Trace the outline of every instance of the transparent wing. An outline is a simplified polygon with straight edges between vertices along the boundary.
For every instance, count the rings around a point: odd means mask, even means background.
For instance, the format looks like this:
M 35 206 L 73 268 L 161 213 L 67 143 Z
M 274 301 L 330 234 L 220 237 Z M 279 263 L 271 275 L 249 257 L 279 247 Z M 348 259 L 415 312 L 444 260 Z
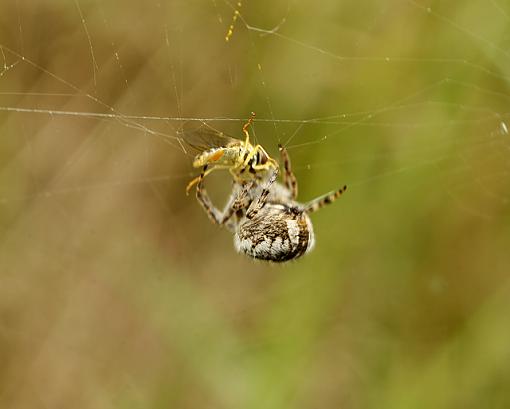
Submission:
M 202 152 L 212 148 L 224 147 L 232 143 L 239 143 L 240 140 L 229 136 L 217 130 L 205 123 L 193 121 L 195 122 L 190 121 L 183 124 L 182 128 L 178 133 L 179 136 L 184 143 L 199 152 Z

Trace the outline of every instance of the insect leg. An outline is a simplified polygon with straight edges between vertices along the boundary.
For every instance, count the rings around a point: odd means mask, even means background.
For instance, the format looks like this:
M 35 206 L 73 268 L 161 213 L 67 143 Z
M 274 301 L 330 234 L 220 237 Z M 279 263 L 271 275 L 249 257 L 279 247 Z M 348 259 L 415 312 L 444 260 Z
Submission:
M 253 112 L 251 112 L 251 114 L 248 120 L 248 122 L 243 125 L 242 131 L 246 138 L 245 139 L 245 147 L 244 145 L 245 151 L 249 145 L 249 133 L 248 129 L 253 122 L 253 121 L 255 117 L 255 113 Z
M 272 167 L 273 168 L 277 168 L 279 167 L 278 162 L 269 156 L 269 155 L 261 145 L 257 145 L 253 147 L 253 150 L 249 157 L 245 160 L 244 165 L 245 167 L 249 162 L 250 160 L 260 152 L 267 158 L 267 162 L 263 164 L 256 164 L 251 167 L 256 170 L 266 170 Z

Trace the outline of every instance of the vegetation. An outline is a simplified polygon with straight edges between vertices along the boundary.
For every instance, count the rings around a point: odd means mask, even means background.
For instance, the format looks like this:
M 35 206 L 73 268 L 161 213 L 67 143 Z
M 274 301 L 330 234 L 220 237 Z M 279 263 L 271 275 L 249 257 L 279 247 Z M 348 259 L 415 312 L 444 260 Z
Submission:
M 510 256 L 510 138 L 508 132 L 510 8 L 500 0 L 441 1 L 244 1 L 228 42 L 224 41 L 235 9 L 221 1 L 50 0 L 3 2 L 0 17 L 0 398 L 1 408 L 164 408 L 301 409 L 510 408 L 510 291 L 509 286 Z M 185 196 L 185 186 L 197 173 L 191 166 L 193 152 L 175 138 L 185 118 L 224 118 L 237 120 L 207 122 L 216 129 L 241 138 L 241 127 L 252 110 L 258 115 L 252 131 L 272 156 L 278 157 L 277 143 L 287 143 L 303 201 L 346 184 L 349 189 L 338 201 L 313 216 L 317 248 L 301 260 L 283 265 L 269 265 L 235 254 L 230 233 L 211 224 L 192 195 Z M 228 173 L 215 172 L 207 178 L 207 187 L 218 206 L 229 192 Z

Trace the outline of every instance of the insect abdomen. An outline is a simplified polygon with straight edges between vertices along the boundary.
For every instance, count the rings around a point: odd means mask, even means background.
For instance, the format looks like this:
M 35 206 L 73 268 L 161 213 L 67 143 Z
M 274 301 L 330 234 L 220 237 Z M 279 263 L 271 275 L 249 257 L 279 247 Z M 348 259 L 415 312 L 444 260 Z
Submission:
M 196 156 L 193 162 L 193 166 L 197 168 L 202 167 L 209 164 L 213 164 L 234 165 L 238 156 L 238 148 L 230 148 L 224 147 L 222 148 L 214 148 L 203 152 Z

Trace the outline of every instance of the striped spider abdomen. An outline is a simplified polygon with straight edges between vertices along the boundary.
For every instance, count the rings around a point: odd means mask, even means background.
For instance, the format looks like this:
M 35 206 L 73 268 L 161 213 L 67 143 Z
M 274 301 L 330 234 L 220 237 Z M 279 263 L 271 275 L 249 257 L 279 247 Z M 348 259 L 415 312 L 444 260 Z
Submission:
M 235 231 L 234 242 L 236 250 L 256 259 L 275 262 L 282 262 L 298 258 L 312 249 L 315 241 L 312 224 L 309 215 L 301 209 L 293 205 L 274 203 L 268 203 L 252 218 L 246 217 L 240 221 Z

